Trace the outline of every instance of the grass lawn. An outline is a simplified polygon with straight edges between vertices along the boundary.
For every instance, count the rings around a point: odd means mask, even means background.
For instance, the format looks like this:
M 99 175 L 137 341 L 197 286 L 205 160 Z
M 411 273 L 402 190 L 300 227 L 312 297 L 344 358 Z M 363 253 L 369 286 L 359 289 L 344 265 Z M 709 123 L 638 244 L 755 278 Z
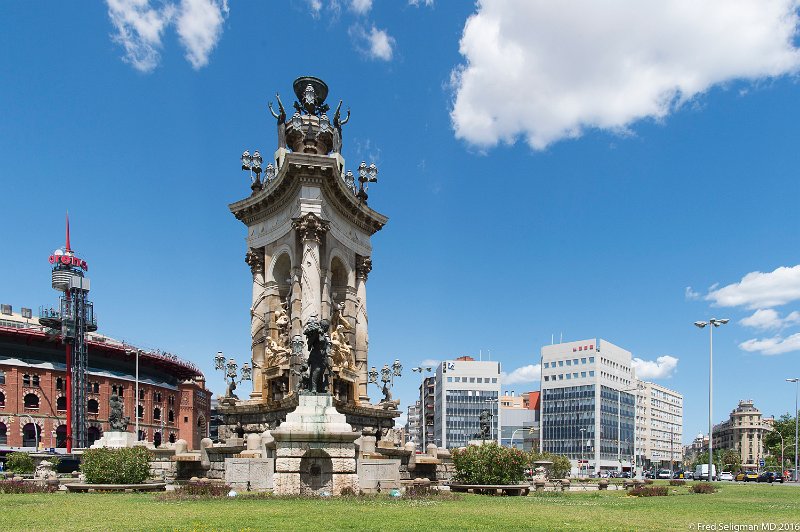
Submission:
M 230 498 L 181 501 L 165 501 L 153 494 L 68 494 L 0 495 L 0 530 L 320 530 L 536 530 L 695 530 L 697 523 L 755 524 L 768 523 L 788 523 L 800 524 L 800 487 L 762 484 L 737 485 L 724 483 L 717 494 L 702 495 L 690 494 L 686 487 L 677 487 L 669 497 L 629 498 L 624 491 L 578 492 L 511 497 L 464 495 L 455 500 L 391 500 L 387 498 L 327 499 Z

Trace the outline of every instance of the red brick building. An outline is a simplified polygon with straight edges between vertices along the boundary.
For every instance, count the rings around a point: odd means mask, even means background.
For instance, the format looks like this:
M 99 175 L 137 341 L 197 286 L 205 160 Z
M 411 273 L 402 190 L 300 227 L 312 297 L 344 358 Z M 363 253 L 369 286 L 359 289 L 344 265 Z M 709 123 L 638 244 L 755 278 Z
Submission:
M 211 392 L 205 388 L 204 376 L 194 364 L 167 353 L 142 351 L 133 346 L 93 333 L 88 333 L 87 418 L 89 442 L 95 441 L 108 429 L 109 402 L 112 394 L 123 398 L 124 414 L 130 418 L 128 431 L 135 432 L 136 361 L 139 357 L 139 438 L 158 444 L 184 438 L 190 448 L 197 449 L 201 439 L 208 435 Z M 59 337 L 50 335 L 32 319 L 13 313 L 5 305 L 0 315 L 0 450 L 25 447 L 64 448 L 66 433 L 65 349 Z

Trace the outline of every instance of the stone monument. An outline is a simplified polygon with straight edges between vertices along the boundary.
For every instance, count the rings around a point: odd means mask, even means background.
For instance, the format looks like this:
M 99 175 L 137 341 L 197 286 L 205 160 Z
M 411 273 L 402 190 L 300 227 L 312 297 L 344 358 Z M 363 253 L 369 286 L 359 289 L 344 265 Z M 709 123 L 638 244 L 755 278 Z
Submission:
M 294 81 L 294 113 L 291 117 L 276 93 L 277 111 L 269 104 L 270 116 L 277 120 L 277 148 L 261 182 L 261 158 L 248 160 L 249 150 L 243 157 L 243 168 L 255 173 L 248 197 L 229 205 L 231 213 L 247 227 L 245 260 L 252 276 L 252 303 L 250 307 L 253 390 L 249 398 L 221 402 L 218 411 L 223 419 L 219 437 L 233 436 L 236 426 L 251 434 L 276 429 L 292 410 L 310 408 L 310 402 L 301 403 L 302 391 L 326 395 L 326 414 L 341 413 L 358 438 L 365 429 L 372 432 L 392 427 L 399 414 L 396 402 L 371 403 L 368 393 L 368 324 L 366 282 L 372 268 L 370 238 L 389 221 L 367 204 L 366 186 L 377 181 L 377 168 L 364 162 L 357 166 L 359 188 L 341 152 L 343 127 L 351 118 L 349 108 L 343 118 L 341 101 L 329 120 L 328 86 L 318 78 L 307 76 Z
M 99 448 L 103 447 L 110 448 L 120 448 L 133 447 L 136 441 L 136 436 L 132 433 L 127 431 L 127 427 L 129 422 L 129 417 L 124 416 L 123 401 L 118 395 L 111 395 L 109 402 L 110 409 L 109 419 L 110 430 L 106 432 L 97 440 L 92 444 L 91 448 Z

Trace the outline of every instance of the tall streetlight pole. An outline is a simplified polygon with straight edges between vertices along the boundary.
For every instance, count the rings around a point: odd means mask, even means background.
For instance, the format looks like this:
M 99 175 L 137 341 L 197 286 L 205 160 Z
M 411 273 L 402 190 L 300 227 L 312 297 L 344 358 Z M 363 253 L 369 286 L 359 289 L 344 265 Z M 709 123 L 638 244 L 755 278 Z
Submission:
M 713 421 L 712 417 L 713 391 L 713 329 L 720 326 L 728 323 L 730 319 L 721 319 L 711 318 L 709 322 L 699 321 L 694 322 L 694 325 L 701 329 L 709 325 L 713 325 L 709 328 L 710 334 L 710 345 L 709 368 L 709 450 L 708 473 L 708 480 L 712 482 L 713 472 L 712 474 L 713 462 Z
M 785 381 L 797 384 L 796 385 L 796 389 L 795 416 L 796 423 L 795 424 L 795 459 L 794 463 L 795 463 L 793 475 L 793 479 L 796 483 L 798 480 L 798 390 L 800 390 L 800 378 L 789 378 Z

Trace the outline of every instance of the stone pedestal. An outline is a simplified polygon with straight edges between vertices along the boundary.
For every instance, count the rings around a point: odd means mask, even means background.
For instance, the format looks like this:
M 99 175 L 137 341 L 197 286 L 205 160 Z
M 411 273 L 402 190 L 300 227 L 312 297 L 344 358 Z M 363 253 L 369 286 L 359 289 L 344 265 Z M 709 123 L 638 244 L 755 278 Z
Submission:
M 241 491 L 264 491 L 273 488 L 273 460 L 269 459 L 243 458 L 225 458 L 225 482 L 234 489 Z
M 91 448 L 124 448 L 133 447 L 136 442 L 136 435 L 130 432 L 109 431 L 104 433 L 101 437 L 92 444 Z
M 356 457 L 355 440 L 361 435 L 352 430 L 344 415 L 338 412 L 333 405 L 333 397 L 327 394 L 317 395 L 300 395 L 298 408 L 287 414 L 286 421 L 270 433 L 275 438 L 276 452 L 274 483 L 274 493 L 278 495 L 341 495 L 343 491 L 359 492 L 359 481 L 356 469 Z

